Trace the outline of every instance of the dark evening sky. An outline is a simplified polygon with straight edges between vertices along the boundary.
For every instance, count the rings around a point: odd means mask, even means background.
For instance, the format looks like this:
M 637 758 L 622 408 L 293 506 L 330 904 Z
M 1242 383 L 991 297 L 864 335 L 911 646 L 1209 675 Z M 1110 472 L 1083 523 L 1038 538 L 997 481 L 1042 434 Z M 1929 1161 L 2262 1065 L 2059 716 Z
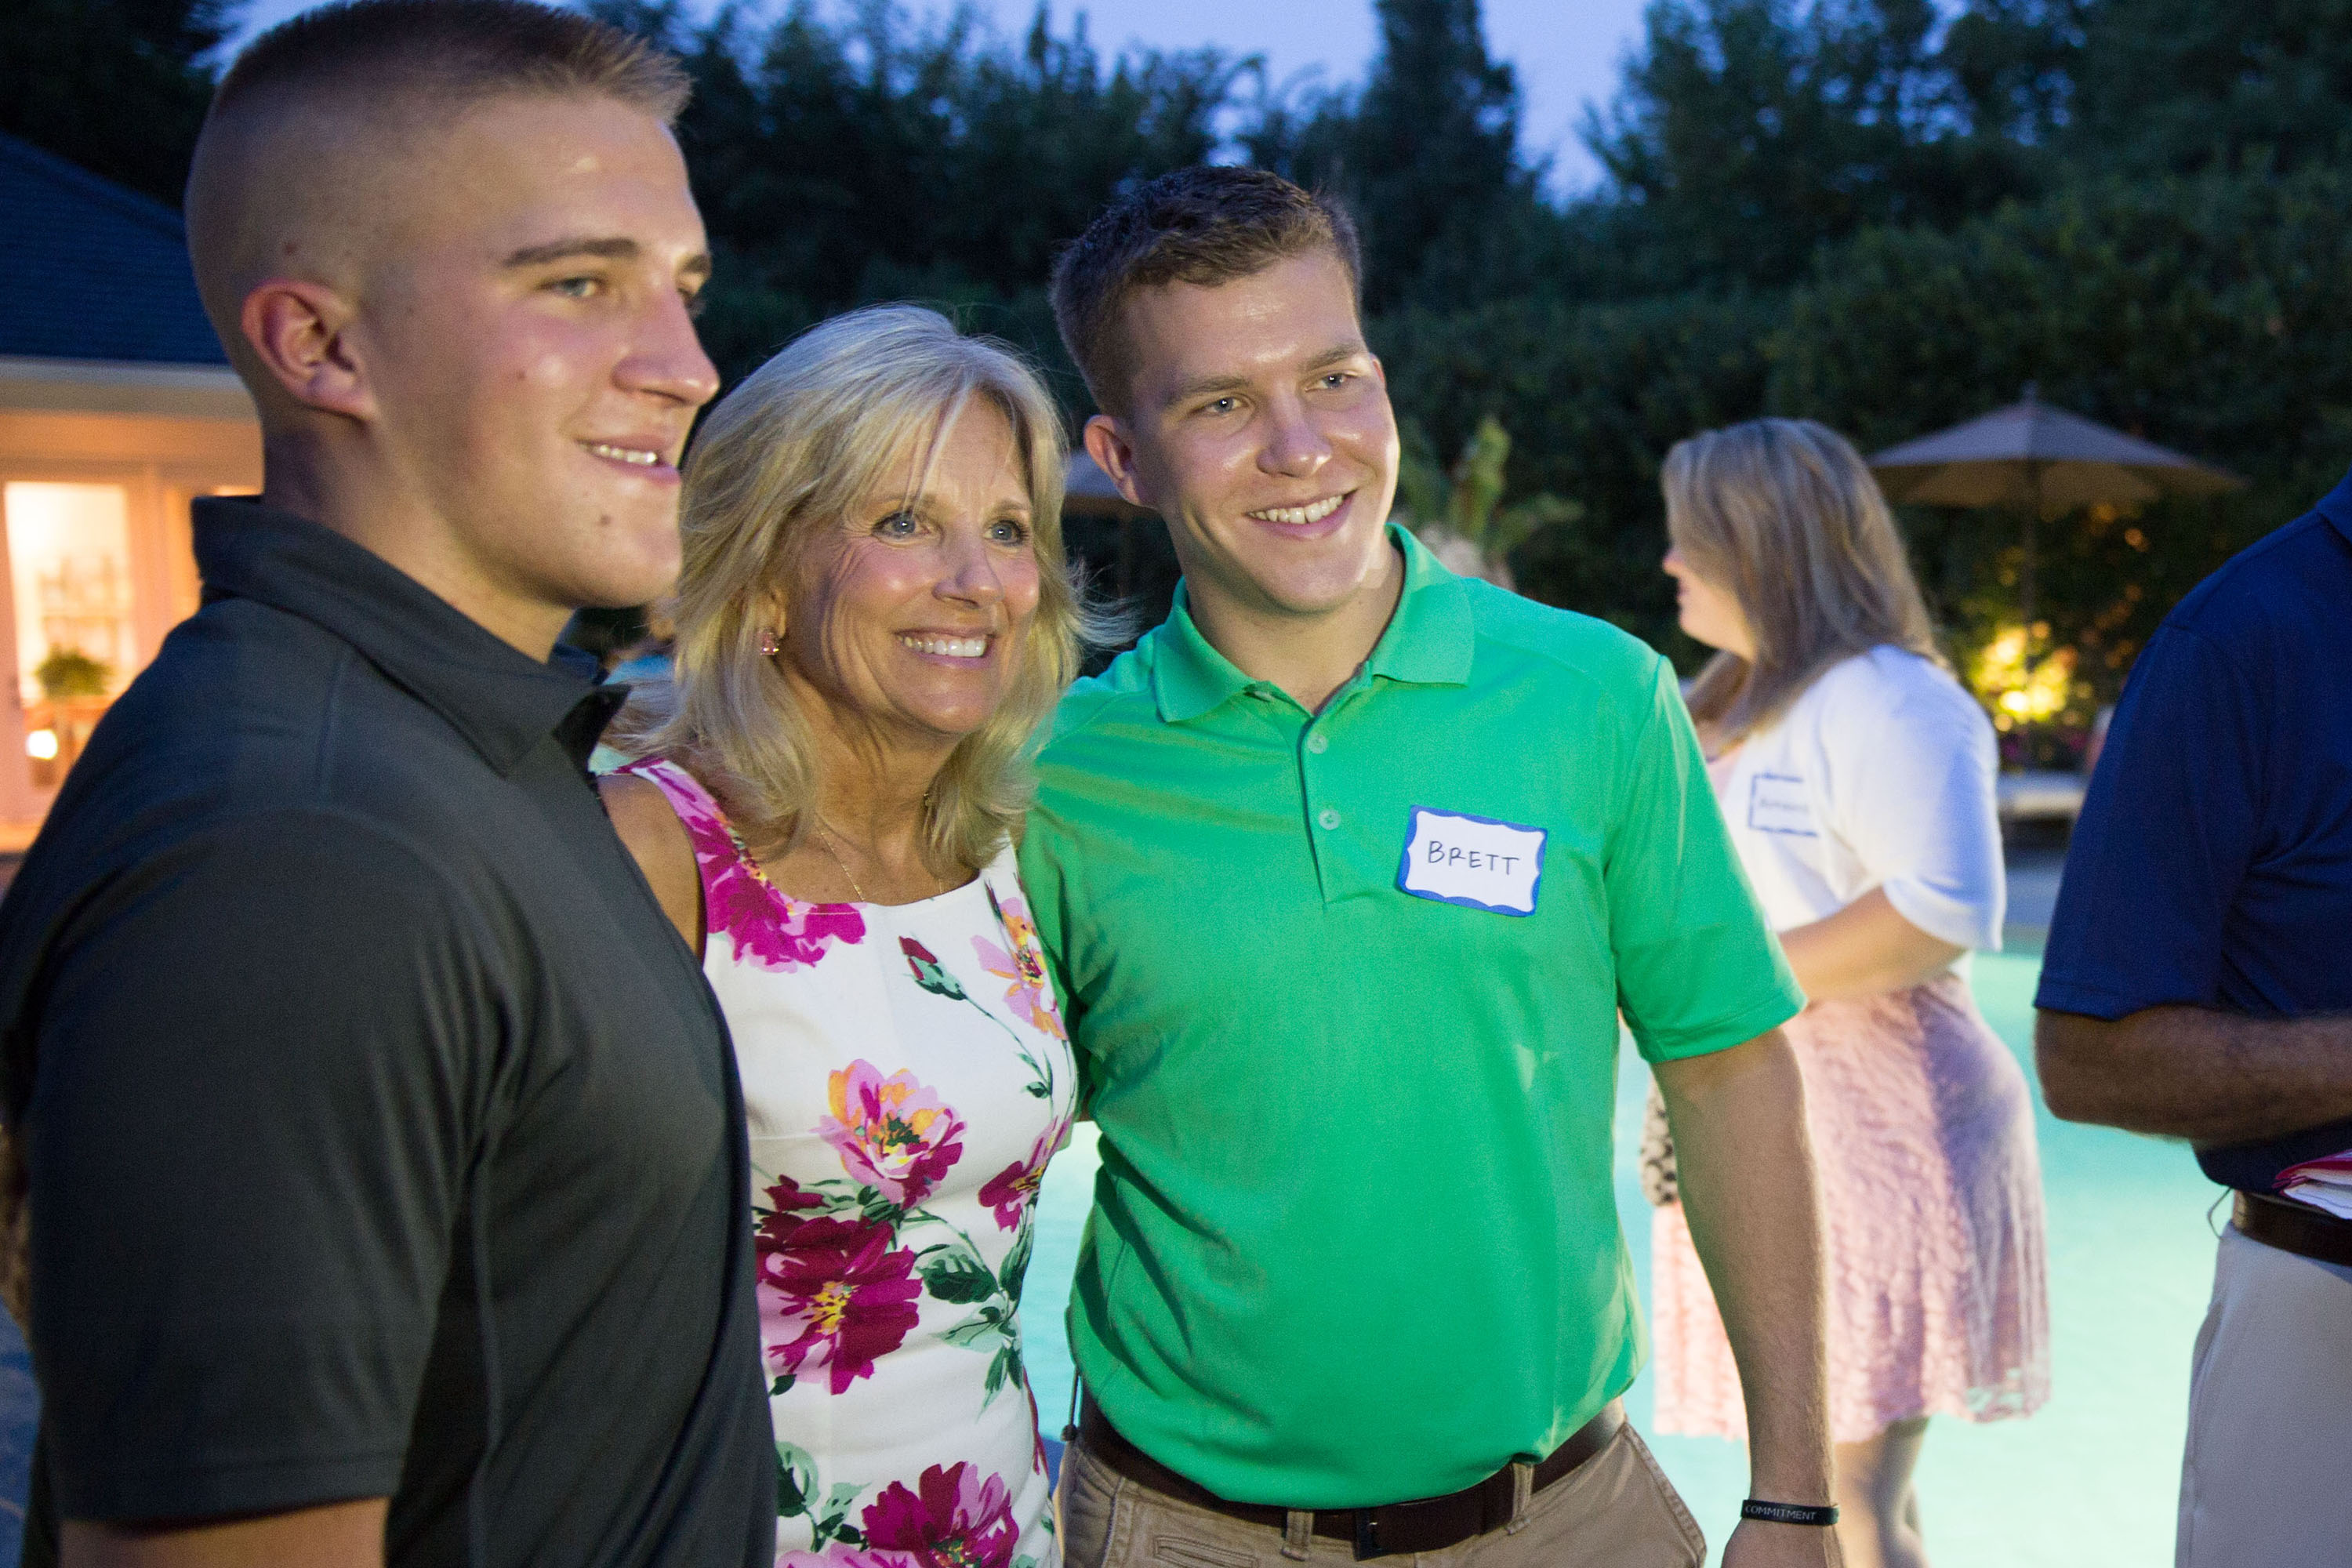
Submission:
M 1615 87 L 1619 57 L 1640 37 L 1643 0 L 1486 0 L 1484 10 L 1490 48 L 1518 70 L 1525 100 L 1524 141 L 1530 156 L 1552 155 L 1554 189 L 1565 191 L 1589 185 L 1598 172 L 1574 133 L 1587 100 L 1605 101 Z M 1213 45 L 1234 53 L 1262 52 L 1276 82 L 1312 69 L 1333 85 L 1359 80 L 1374 47 L 1374 27 L 1370 0 L 1088 0 L 1084 5 L 1055 5 L 1055 30 L 1066 32 L 1070 16 L 1084 11 L 1094 39 L 1108 50 L 1131 41 L 1166 49 Z M 975 6 L 1003 36 L 1017 37 L 1034 16 L 1034 0 L 976 0 Z M 248 33 L 303 8 L 310 0 L 254 0 L 247 14 Z M 947 8 L 918 0 L 907 8 L 918 16 Z

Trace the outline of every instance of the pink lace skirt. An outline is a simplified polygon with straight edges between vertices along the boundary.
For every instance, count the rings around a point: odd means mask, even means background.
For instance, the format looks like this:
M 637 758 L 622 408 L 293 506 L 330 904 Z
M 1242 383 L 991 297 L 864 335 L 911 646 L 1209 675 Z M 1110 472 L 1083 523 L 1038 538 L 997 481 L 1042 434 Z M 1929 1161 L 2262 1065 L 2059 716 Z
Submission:
M 2048 1398 L 2048 1330 L 2042 1202 L 2029 1088 L 2011 1052 L 1983 1021 L 1963 979 L 1948 975 L 1903 993 L 1813 1005 L 1785 1026 L 1801 1065 L 1820 1181 L 1826 1247 L 1830 1404 L 1834 1441 L 1865 1441 L 1898 1421 L 1935 1414 L 1981 1422 L 2031 1414 Z M 1738 1372 L 1680 1206 L 1656 1210 L 1652 1229 L 1657 1429 L 1666 1432 L 1745 1439 L 1746 1422 Z

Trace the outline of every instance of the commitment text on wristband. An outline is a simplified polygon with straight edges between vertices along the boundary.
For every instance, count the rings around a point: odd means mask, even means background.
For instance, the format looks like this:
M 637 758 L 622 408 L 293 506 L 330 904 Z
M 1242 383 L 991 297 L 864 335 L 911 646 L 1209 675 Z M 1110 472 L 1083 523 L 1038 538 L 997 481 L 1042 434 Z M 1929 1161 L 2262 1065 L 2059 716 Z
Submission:
M 1749 1499 L 1743 1501 L 1740 1511 L 1743 1519 L 1797 1525 L 1829 1527 L 1838 1523 L 1839 1510 L 1835 1505 L 1819 1506 L 1775 1502 Z

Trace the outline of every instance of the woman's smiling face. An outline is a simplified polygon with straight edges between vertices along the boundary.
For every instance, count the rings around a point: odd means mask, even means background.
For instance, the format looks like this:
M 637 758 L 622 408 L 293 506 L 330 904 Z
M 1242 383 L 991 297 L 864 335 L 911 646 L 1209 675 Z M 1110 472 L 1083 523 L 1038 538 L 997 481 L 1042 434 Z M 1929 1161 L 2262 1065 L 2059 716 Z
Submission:
M 784 615 L 782 656 L 789 679 L 815 690 L 843 727 L 889 743 L 946 750 L 989 721 L 1012 685 L 1039 601 L 1040 578 L 1024 456 L 1011 420 L 992 398 L 975 395 L 939 441 L 919 443 L 838 525 L 811 539 Z

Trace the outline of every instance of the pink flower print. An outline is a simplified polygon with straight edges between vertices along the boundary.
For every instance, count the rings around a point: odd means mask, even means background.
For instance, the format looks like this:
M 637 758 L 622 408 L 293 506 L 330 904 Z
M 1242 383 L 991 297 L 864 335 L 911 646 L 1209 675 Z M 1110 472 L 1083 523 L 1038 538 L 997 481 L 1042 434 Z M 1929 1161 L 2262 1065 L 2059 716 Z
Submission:
M 904 1552 L 848 1551 L 834 1552 L 797 1550 L 779 1552 L 774 1560 L 774 1568 L 919 1568 L 917 1558 Z
M 950 1468 L 930 1467 L 920 1474 L 916 1493 L 894 1480 L 862 1511 L 866 1545 L 877 1552 L 908 1554 L 919 1568 L 1009 1568 L 1019 1533 L 1011 1515 L 1009 1492 L 1002 1477 L 982 1478 L 969 1462 L 959 1462 Z
M 998 900 L 992 888 L 989 898 L 1010 946 L 1010 952 L 977 936 L 972 941 L 976 954 L 988 972 L 1012 982 L 1006 993 L 1006 1001 L 1036 1029 L 1056 1038 L 1067 1038 L 1058 1016 L 1035 928 L 1024 904 L 1016 899 Z
M 1024 1211 L 1034 1199 L 1050 1159 L 1060 1147 L 1067 1131 L 1067 1123 L 1055 1119 L 1039 1137 L 1027 1159 L 1011 1163 L 983 1184 L 978 1195 L 982 1204 L 992 1206 L 1000 1230 L 1017 1230 Z
M 964 1121 L 937 1096 L 905 1070 L 884 1077 L 876 1067 L 861 1059 L 829 1076 L 829 1114 L 821 1121 L 815 1131 L 838 1152 L 850 1178 L 880 1192 L 892 1205 L 903 1210 L 919 1205 L 961 1157 Z
M 774 888 L 748 860 L 718 873 L 708 881 L 709 921 L 711 931 L 727 932 L 733 939 L 739 957 L 770 970 L 787 970 L 815 965 L 824 956 L 828 943 L 856 944 L 863 940 L 867 928 L 856 905 L 809 903 L 791 899 Z
M 740 959 L 764 968 L 780 971 L 814 965 L 823 958 L 828 943 L 857 944 L 866 933 L 864 919 L 855 905 L 813 904 L 792 900 L 772 886 L 740 842 L 709 795 L 682 767 L 663 759 L 631 765 L 659 786 L 688 831 L 703 880 L 708 930 L 730 936 Z
M 762 1247 L 780 1250 L 789 1244 L 793 1233 L 807 1219 L 800 1211 L 824 1207 L 825 1200 L 819 1194 L 804 1191 L 791 1176 L 783 1176 L 766 1189 L 767 1205 L 754 1205 L 760 1219 L 755 1230 Z
M 755 1240 L 762 1347 L 772 1371 L 797 1377 L 803 1370 L 830 1369 L 830 1392 L 842 1394 L 856 1378 L 871 1376 L 877 1358 L 898 1348 L 919 1321 L 919 1280 L 912 1277 L 915 1254 L 893 1247 L 894 1233 L 887 1225 L 829 1218 L 798 1221 L 779 1245 L 764 1226 Z

